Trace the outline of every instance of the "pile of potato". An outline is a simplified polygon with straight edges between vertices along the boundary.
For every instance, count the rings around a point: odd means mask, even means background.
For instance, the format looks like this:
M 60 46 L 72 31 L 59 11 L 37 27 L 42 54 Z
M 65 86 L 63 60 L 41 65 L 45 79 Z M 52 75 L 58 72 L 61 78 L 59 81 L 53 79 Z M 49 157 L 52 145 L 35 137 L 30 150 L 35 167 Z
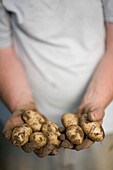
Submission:
M 31 110 L 27 110 L 22 116 L 23 119 L 25 123 L 14 128 L 12 133 L 12 137 L 11 140 L 14 145 L 18 146 L 22 146 L 22 147 L 26 152 L 26 149 L 27 148 L 29 148 L 29 150 L 27 150 L 27 152 L 30 152 L 30 149 L 31 143 L 32 143 L 32 147 L 36 148 L 35 149 L 34 151 L 39 157 L 43 157 L 49 154 L 53 155 L 58 154 L 58 148 L 61 142 L 59 139 L 58 139 L 61 134 L 58 129 L 57 125 L 54 123 L 46 119 L 44 116 L 37 112 Z
M 21 146 L 25 151 L 26 149 L 26 146 L 32 145 L 34 148 L 33 152 L 34 151 L 38 156 L 42 158 L 48 155 L 56 155 L 60 152 L 59 151 L 58 149 L 62 147 L 70 149 L 74 149 L 77 145 L 82 144 L 83 140 L 84 140 L 84 136 L 86 136 L 90 139 L 94 141 L 101 142 L 104 138 L 104 131 L 101 125 L 97 122 L 89 122 L 87 118 L 87 114 L 83 114 L 79 121 L 79 119 L 76 114 L 71 113 L 67 113 L 62 116 L 61 120 L 64 127 L 59 127 L 54 123 L 51 121 L 47 120 L 44 116 L 37 112 L 31 110 L 27 110 L 22 116 L 23 119 L 25 123 L 14 128 L 12 133 L 12 137 L 11 140 L 13 144 L 17 146 Z M 31 148 L 27 147 L 28 148 L 27 152 L 30 152 L 30 149 Z
M 80 119 L 78 118 L 76 114 L 71 113 L 67 113 L 62 116 L 61 120 L 64 127 L 60 128 L 59 127 L 59 131 L 63 134 L 60 137 L 60 138 L 62 141 L 61 146 L 65 148 L 75 149 L 76 146 L 82 144 L 84 139 L 85 138 L 87 137 L 88 138 L 95 142 L 99 142 L 103 140 L 105 135 L 102 126 L 98 123 L 100 122 L 90 122 L 87 117 L 87 114 L 83 114 Z

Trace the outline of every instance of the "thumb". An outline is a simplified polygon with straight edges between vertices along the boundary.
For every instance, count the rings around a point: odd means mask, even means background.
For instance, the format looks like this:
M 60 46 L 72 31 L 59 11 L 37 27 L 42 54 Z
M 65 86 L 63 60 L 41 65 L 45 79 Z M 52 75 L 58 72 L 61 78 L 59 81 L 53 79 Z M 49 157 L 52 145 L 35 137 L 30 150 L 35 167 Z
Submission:
M 94 111 L 89 111 L 88 116 L 89 121 L 99 121 L 103 119 L 105 114 L 105 112 L 103 108 L 100 107 L 93 110 Z

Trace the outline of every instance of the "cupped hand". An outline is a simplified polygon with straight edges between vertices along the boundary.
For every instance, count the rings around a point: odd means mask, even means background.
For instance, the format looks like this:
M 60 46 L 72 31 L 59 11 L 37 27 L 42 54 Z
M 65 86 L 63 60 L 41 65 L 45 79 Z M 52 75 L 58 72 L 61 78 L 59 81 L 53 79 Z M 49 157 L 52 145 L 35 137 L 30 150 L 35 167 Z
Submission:
M 77 109 L 76 114 L 77 114 L 79 118 L 84 114 L 87 114 L 88 116 L 88 120 L 91 121 L 97 121 L 101 124 L 102 124 L 105 113 L 103 108 L 100 106 L 96 106 L 95 104 L 89 103 L 88 104 L 82 105 Z M 88 148 L 95 142 L 91 140 L 86 137 L 83 142 L 82 144 L 78 145 L 77 145 L 75 149 L 78 151 Z
M 20 109 L 13 112 L 9 120 L 8 119 L 4 127 L 2 132 L 4 136 L 7 140 L 11 140 L 12 132 L 14 128 L 20 125 L 24 124 L 24 122 L 22 118 L 23 113 L 28 110 L 32 110 L 37 112 L 41 114 L 45 119 L 46 120 L 48 119 L 36 109 L 38 108 L 34 107 L 35 108 L 28 106 L 29 107 L 24 106 L 26 107 L 22 107 L 25 109 Z M 46 156 L 49 155 L 54 155 L 58 154 L 58 150 L 54 145 L 50 145 L 48 144 L 39 150 L 37 150 L 38 146 L 39 145 L 35 142 L 27 142 L 26 144 L 21 147 L 25 152 L 29 153 L 34 151 L 34 152 L 37 156 L 41 158 Z
M 23 113 L 27 110 L 31 109 L 31 108 L 33 109 L 31 110 L 37 111 L 37 109 L 38 108 L 34 107 L 35 108 L 28 106 L 29 107 L 24 106 L 26 107 L 23 107 L 23 109 L 19 109 L 13 112 L 11 116 L 7 121 L 4 126 L 3 130 L 2 131 L 3 134 L 6 139 L 7 140 L 11 140 L 12 132 L 13 130 L 16 126 L 24 124 L 24 122 L 22 118 Z M 22 148 L 25 152 L 30 152 L 34 151 L 37 147 L 37 145 L 34 141 L 34 143 L 29 143 L 25 144 Z

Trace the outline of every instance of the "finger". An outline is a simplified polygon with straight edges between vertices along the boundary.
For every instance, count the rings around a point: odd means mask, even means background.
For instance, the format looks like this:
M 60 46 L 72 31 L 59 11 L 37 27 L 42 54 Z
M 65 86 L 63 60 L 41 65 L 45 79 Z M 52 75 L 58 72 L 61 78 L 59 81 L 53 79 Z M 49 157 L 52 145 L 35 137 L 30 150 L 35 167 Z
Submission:
M 4 129 L 3 129 L 2 133 L 6 139 L 6 140 L 10 140 L 11 139 L 12 129 L 10 128 L 6 128 Z
M 16 127 L 16 126 L 21 124 L 24 123 L 22 119 L 21 120 L 21 116 L 14 116 L 10 118 L 6 123 L 4 127 L 2 132 L 4 136 L 7 140 L 10 140 L 13 128 Z
M 55 146 L 51 144 L 47 144 L 47 145 L 40 149 L 41 150 L 36 150 L 34 151 L 37 156 L 41 158 L 42 158 L 50 154 L 55 147 Z
M 88 119 L 91 121 L 97 121 L 102 120 L 105 114 L 104 109 L 102 108 L 97 108 L 93 111 L 88 113 Z
M 38 144 L 35 142 L 30 142 L 32 143 L 28 143 L 21 147 L 25 152 L 29 153 L 34 151 L 36 151 L 34 150 L 38 148 Z
M 102 125 L 103 121 L 103 119 L 97 122 L 101 123 L 99 124 Z
M 93 144 L 94 144 L 94 142 L 88 139 L 85 139 L 82 144 L 76 146 L 75 149 L 76 150 L 78 151 L 88 148 Z
M 91 104 L 86 104 L 84 107 L 82 106 L 79 107 L 75 113 L 77 114 L 79 118 L 84 114 L 87 114 L 88 113 L 91 106 Z
M 79 119 L 81 117 L 82 113 L 82 109 L 78 108 L 75 113 L 78 117 Z

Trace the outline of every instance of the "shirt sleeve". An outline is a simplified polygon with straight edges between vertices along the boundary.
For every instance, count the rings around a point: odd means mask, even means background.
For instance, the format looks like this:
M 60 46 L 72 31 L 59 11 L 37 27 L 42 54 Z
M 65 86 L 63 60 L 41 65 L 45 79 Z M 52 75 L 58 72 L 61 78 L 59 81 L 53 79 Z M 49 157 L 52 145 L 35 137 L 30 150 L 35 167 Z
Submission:
M 12 43 L 12 33 L 11 28 L 10 17 L 8 13 L 5 9 L 1 1 L 1 0 L 0 1 L 0 49 L 10 46 Z
M 113 0 L 102 0 L 103 2 L 104 13 L 105 21 L 109 22 L 113 22 Z

